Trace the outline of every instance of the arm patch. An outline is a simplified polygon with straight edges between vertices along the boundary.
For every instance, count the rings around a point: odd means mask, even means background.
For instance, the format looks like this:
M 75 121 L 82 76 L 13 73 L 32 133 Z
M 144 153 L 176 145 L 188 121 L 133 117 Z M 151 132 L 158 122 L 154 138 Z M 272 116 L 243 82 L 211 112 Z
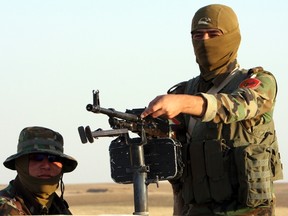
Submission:
M 241 88 L 245 88 L 256 89 L 261 83 L 261 81 L 255 78 L 249 78 L 245 80 L 240 83 L 239 87 Z

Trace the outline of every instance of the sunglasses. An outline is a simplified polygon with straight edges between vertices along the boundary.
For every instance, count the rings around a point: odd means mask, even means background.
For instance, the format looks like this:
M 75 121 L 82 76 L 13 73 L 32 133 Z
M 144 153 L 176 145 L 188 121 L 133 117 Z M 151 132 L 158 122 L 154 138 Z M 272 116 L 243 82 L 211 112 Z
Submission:
M 36 154 L 31 154 L 29 155 L 29 159 L 35 161 L 40 162 L 47 158 L 47 159 L 50 163 L 57 162 L 61 162 L 61 158 L 59 156 L 48 154 L 38 153 L 34 153 Z

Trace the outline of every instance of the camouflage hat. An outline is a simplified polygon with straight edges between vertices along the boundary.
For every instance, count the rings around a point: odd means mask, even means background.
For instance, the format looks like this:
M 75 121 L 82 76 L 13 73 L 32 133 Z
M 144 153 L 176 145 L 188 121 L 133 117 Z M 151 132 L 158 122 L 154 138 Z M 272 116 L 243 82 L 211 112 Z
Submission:
M 32 153 L 43 153 L 52 154 L 60 157 L 63 164 L 63 172 L 70 172 L 74 170 L 77 166 L 77 162 L 74 158 L 63 153 L 64 149 L 63 148 L 64 143 L 62 135 L 59 133 L 47 128 L 35 126 L 36 127 L 28 127 L 23 129 L 20 134 L 19 137 L 17 149 L 17 153 L 7 158 L 4 162 L 4 166 L 12 170 L 16 170 L 15 165 L 15 160 L 20 157 Z

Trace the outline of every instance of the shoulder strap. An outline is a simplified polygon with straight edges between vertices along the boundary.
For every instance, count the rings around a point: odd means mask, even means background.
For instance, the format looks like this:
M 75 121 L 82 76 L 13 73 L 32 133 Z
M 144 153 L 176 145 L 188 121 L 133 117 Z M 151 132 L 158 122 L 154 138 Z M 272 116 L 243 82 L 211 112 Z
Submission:
M 239 70 L 239 67 L 236 67 L 220 84 L 220 85 L 216 87 L 217 86 L 212 86 L 207 92 L 207 93 L 214 94 L 218 92 L 226 86 L 235 76 Z M 192 133 L 193 130 L 195 126 L 197 119 L 191 116 L 190 116 L 188 124 L 188 127 L 186 135 L 187 136 L 187 140 L 190 140 Z
M 222 81 L 218 87 L 214 86 L 211 87 L 207 92 L 207 93 L 214 94 L 218 92 L 222 89 L 232 80 L 239 70 L 238 66 L 237 68 L 236 68 L 225 78 L 226 79 Z
M 187 83 L 187 81 L 182 81 L 184 82 L 181 82 L 173 86 L 169 89 L 168 88 L 167 94 L 183 94 L 185 90 Z

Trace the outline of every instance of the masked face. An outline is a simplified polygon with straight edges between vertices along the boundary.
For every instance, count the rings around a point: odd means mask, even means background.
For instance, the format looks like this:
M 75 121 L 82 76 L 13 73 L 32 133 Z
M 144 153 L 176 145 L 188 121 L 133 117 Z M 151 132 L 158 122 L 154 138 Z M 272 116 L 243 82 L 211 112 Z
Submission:
M 52 177 L 56 176 L 60 174 L 63 166 L 61 162 L 61 158 L 54 155 L 44 154 L 40 153 L 36 153 L 34 154 L 30 154 L 29 157 L 29 174 L 33 177 L 44 179 L 48 179 Z
M 192 21 L 192 41 L 196 58 L 196 60 L 200 67 L 201 75 L 205 80 L 209 80 L 214 78 L 219 74 L 227 72 L 230 65 L 236 60 L 238 48 L 239 48 L 241 38 L 239 28 L 238 21 L 236 16 L 232 9 L 226 6 L 215 4 L 217 5 L 210 5 L 202 8 L 197 11 Z
M 46 171 L 39 176 L 37 176 L 39 173 L 38 171 L 36 176 L 35 172 L 34 170 L 31 174 L 31 171 L 30 162 L 35 163 L 28 157 L 30 156 L 26 155 L 16 159 L 15 164 L 18 175 L 21 182 L 24 187 L 29 191 L 34 194 L 34 196 L 42 198 L 48 198 L 51 194 L 55 192 L 58 187 L 59 182 L 62 175 L 61 168 L 55 168 L 59 171 L 55 171 L 53 175 L 49 172 L 49 178 L 48 179 Z M 43 169 L 47 169 L 46 166 L 41 168 Z

